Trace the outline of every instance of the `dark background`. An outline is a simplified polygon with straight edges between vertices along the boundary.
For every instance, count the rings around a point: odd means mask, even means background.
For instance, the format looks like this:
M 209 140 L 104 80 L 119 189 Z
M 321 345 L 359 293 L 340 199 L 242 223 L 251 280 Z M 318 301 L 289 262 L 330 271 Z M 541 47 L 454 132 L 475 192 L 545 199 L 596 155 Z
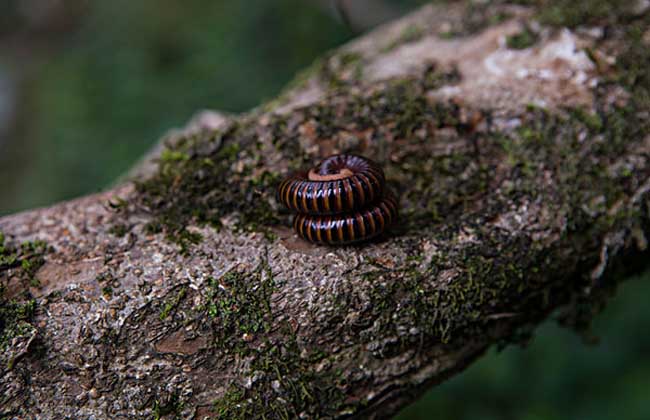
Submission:
M 354 37 L 358 31 L 391 16 L 397 16 L 425 1 L 357 0 L 349 15 L 352 27 L 342 23 L 329 0 L 128 0 L 90 2 L 83 0 L 1 0 L 0 5 L 0 215 L 79 196 L 105 188 L 132 165 L 166 130 L 183 125 L 198 109 L 208 108 L 232 112 L 244 111 L 274 97 L 296 72 L 310 64 L 316 57 Z M 510 347 L 499 353 L 493 351 L 461 375 L 436 388 L 401 414 L 400 419 L 650 419 L 650 317 L 649 319 L 650 272 L 624 285 L 610 307 L 595 321 L 594 332 L 602 338 L 599 346 L 584 346 L 579 337 L 549 321 L 539 330 L 527 348 Z

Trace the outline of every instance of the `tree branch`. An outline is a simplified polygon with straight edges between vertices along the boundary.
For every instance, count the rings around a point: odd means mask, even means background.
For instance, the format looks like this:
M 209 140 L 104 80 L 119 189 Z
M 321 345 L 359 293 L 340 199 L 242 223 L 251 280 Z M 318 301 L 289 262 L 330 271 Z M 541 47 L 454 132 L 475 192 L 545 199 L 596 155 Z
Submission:
M 5 289 L 0 312 L 0 415 L 22 418 L 199 418 L 388 417 L 432 386 L 463 370 L 490 346 L 524 342 L 536 326 L 556 310 L 564 324 L 583 332 L 623 276 L 646 265 L 650 179 L 649 17 L 621 7 L 615 14 L 571 16 L 564 21 L 548 11 L 501 4 L 486 6 L 456 4 L 426 7 L 333 52 L 304 72 L 279 98 L 244 115 L 212 118 L 170 135 L 154 166 L 147 159 L 135 182 L 124 183 L 107 192 L 1 219 L 0 278 Z M 400 193 L 401 221 L 389 236 L 365 245 L 340 248 L 316 247 L 301 241 L 288 229 L 290 218 L 274 201 L 274 187 L 285 174 L 335 152 L 359 152 L 382 163 L 391 186 Z M 46 246 L 19 243 L 45 240 Z

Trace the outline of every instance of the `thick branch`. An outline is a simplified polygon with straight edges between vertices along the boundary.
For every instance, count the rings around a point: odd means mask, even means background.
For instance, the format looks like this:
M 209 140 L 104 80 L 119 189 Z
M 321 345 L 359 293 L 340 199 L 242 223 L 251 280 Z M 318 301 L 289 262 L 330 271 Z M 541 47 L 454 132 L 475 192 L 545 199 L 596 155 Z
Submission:
M 186 130 L 170 134 L 155 163 L 148 158 L 136 172 L 138 179 L 101 194 L 0 219 L 0 229 L 6 236 L 0 255 L 0 280 L 6 287 L 1 315 L 21 324 L 3 325 L 0 362 L 0 415 L 27 418 L 148 418 L 152 416 L 194 418 L 390 416 L 425 390 L 459 372 L 492 345 L 518 342 L 558 307 L 566 323 L 582 331 L 621 276 L 647 262 L 648 205 L 650 185 L 650 95 L 648 18 L 633 9 L 609 18 L 584 16 L 586 26 L 563 27 L 534 10 L 515 6 L 426 7 L 331 54 L 300 76 L 278 99 L 240 117 L 205 114 Z M 301 241 L 288 229 L 290 217 L 274 201 L 274 188 L 281 176 L 336 152 L 362 153 L 382 163 L 392 187 L 400 192 L 401 224 L 388 236 L 367 245 L 341 248 L 316 247 Z M 43 252 L 40 245 L 17 249 L 18 242 L 40 240 L 48 244 L 42 267 L 34 274 L 33 258 Z M 6 299 L 24 300 L 34 296 L 35 312 Z

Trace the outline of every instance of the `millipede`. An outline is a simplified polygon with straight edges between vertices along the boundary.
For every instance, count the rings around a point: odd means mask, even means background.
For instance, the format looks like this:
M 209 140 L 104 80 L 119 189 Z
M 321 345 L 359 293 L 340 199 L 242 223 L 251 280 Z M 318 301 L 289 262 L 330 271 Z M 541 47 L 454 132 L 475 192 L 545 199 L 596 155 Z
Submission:
M 348 154 L 341 154 L 328 157 L 309 170 L 295 173 L 280 183 L 277 190 L 277 200 L 289 209 L 297 212 L 293 222 L 294 229 L 299 236 L 308 241 L 315 243 L 333 245 L 342 245 L 364 241 L 375 237 L 385 232 L 398 218 L 398 204 L 395 196 L 386 189 L 384 172 L 379 165 L 365 157 Z

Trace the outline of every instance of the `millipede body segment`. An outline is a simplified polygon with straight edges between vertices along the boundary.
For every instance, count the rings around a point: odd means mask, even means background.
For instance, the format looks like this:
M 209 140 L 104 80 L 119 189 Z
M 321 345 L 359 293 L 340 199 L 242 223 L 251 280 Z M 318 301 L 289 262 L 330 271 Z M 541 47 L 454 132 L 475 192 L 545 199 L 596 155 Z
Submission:
M 301 237 L 311 242 L 334 245 L 339 245 L 363 241 L 379 235 L 397 220 L 398 204 L 394 196 L 385 190 L 385 179 L 383 171 L 375 162 L 361 156 L 342 154 L 329 157 L 310 170 L 296 173 L 280 183 L 277 193 L 278 201 L 288 208 L 298 212 L 294 219 L 293 227 Z

